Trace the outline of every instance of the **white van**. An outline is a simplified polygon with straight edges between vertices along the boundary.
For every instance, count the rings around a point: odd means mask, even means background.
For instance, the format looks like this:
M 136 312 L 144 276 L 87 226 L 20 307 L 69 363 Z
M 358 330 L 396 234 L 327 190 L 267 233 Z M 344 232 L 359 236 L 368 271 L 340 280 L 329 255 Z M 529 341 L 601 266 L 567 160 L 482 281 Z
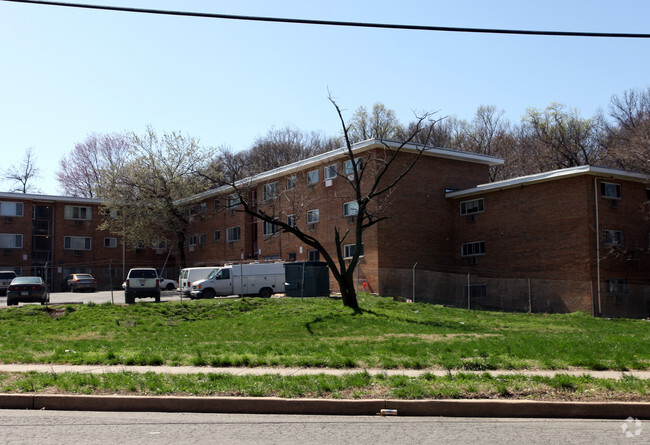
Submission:
M 190 298 L 213 298 L 217 296 L 226 296 L 239 294 L 248 295 L 257 295 L 264 298 L 268 298 L 275 293 L 283 293 L 285 289 L 285 272 L 284 263 L 254 263 L 239 265 L 227 265 L 216 269 L 208 275 L 206 279 L 193 281 Z
M 181 296 L 190 296 L 192 283 L 201 280 L 205 279 L 212 271 L 218 269 L 218 267 L 196 267 L 192 268 L 181 269 L 178 282 L 179 284 L 179 292 L 181 292 Z

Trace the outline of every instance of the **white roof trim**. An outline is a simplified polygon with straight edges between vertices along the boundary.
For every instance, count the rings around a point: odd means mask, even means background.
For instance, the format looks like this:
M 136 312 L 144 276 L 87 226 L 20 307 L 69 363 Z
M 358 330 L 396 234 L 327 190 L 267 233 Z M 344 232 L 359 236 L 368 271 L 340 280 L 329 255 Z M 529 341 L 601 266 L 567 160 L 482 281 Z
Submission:
M 450 192 L 446 194 L 446 198 L 454 198 L 467 197 L 479 194 L 521 186 L 563 179 L 576 176 L 585 175 L 597 176 L 621 180 L 625 180 L 639 182 L 646 182 L 650 179 L 644 174 L 619 169 L 586 165 L 584 166 L 574 167 L 547 172 L 479 185 L 473 188 Z
M 79 197 L 71 197 L 51 195 L 35 194 L 4 192 L 0 192 L 0 199 L 9 199 L 17 201 L 24 201 L 51 202 L 61 202 L 87 204 L 100 204 L 103 202 L 98 199 Z
M 327 162 L 345 158 L 347 154 L 347 147 L 343 147 L 317 155 L 307 159 L 290 164 L 240 180 L 238 184 L 248 184 L 264 182 L 312 167 L 319 166 Z M 504 163 L 503 159 L 497 157 L 438 147 L 431 147 L 413 143 L 408 143 L 402 148 L 406 152 L 419 152 L 424 146 L 424 155 L 443 158 L 483 164 L 491 166 L 500 165 Z M 371 139 L 351 145 L 354 154 L 362 153 L 371 149 L 387 146 L 396 149 L 400 147 L 401 142 L 389 140 Z M 226 192 L 233 188 L 229 186 L 223 186 L 201 193 L 188 199 L 192 201 L 199 200 Z

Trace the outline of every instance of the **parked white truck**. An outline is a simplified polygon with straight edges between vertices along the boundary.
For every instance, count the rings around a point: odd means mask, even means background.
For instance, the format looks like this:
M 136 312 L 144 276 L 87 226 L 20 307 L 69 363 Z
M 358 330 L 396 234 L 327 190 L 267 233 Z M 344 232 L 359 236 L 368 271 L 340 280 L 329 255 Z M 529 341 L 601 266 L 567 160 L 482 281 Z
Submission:
M 253 263 L 240 265 L 236 264 L 223 266 L 211 272 L 206 279 L 197 281 L 192 283 L 191 298 L 213 298 L 217 296 L 242 295 L 257 295 L 264 298 L 268 298 L 275 293 L 283 293 L 285 289 L 285 271 L 283 263 Z

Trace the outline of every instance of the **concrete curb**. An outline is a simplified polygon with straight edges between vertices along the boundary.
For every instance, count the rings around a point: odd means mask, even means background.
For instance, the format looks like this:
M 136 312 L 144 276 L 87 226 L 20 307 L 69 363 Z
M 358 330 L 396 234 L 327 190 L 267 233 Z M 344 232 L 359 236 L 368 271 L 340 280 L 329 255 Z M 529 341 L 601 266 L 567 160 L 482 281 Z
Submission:
M 574 418 L 597 419 L 624 419 L 631 417 L 638 419 L 650 419 L 650 403 L 609 402 L 605 403 L 579 402 L 545 402 L 521 400 L 389 400 L 376 399 L 364 400 L 299 399 L 234 397 L 116 396 L 23 394 L 0 394 L 0 409 L 30 409 L 92 411 L 186 412 L 218 413 L 278 414 L 331 415 L 378 415 L 385 409 L 395 410 L 394 415 L 405 416 L 484 417 L 523 418 Z

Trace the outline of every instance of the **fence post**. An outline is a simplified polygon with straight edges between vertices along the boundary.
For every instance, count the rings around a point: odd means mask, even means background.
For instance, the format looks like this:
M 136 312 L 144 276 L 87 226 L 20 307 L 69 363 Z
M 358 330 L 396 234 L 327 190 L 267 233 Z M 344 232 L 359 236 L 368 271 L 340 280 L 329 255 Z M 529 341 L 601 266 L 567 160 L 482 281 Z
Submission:
M 468 310 L 471 310 L 471 277 L 469 272 L 468 271 L 467 280 L 467 298 Z

